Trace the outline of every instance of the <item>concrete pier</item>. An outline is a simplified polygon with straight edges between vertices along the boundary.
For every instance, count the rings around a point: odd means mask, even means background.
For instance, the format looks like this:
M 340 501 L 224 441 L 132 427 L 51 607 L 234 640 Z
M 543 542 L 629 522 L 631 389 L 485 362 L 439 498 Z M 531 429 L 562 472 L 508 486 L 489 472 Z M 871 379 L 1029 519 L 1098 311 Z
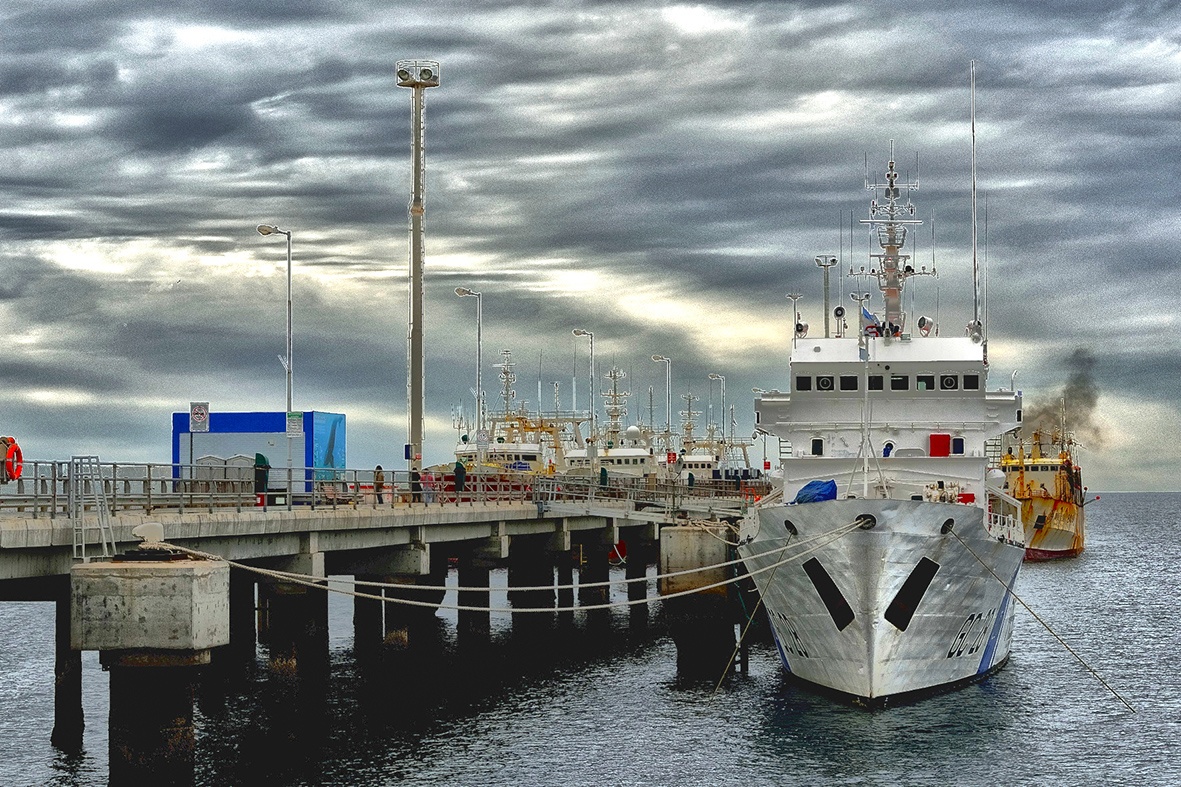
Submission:
M 71 571 L 71 647 L 76 650 L 99 650 L 102 665 L 110 671 L 110 784 L 191 783 L 193 778 L 193 685 L 199 668 L 210 663 L 211 649 L 229 644 L 229 564 L 219 561 L 190 560 L 164 550 L 139 550 L 110 562 L 76 564 Z
M 686 675 L 715 676 L 721 674 L 732 657 L 736 643 L 735 626 L 737 618 L 730 594 L 730 585 L 701 590 L 709 585 L 728 580 L 734 574 L 728 568 L 713 568 L 706 570 L 660 580 L 660 595 L 668 595 L 694 590 L 693 594 L 666 599 L 665 606 L 671 635 L 677 647 L 679 672 Z M 731 548 L 726 542 L 730 530 L 720 523 L 715 527 L 665 527 L 660 530 L 660 573 L 665 574 L 697 568 L 720 565 L 731 559 Z

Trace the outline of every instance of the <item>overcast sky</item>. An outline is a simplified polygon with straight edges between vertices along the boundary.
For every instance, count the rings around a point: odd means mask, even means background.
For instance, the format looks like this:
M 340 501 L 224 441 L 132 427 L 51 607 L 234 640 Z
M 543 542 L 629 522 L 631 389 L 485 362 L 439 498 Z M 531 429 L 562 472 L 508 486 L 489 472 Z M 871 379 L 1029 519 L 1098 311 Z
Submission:
M 939 279 L 915 279 L 915 306 L 955 336 L 971 316 L 969 62 L 977 60 L 978 183 L 993 388 L 1007 387 L 1013 371 L 1030 407 L 1073 386 L 1083 439 L 1085 480 L 1092 489 L 1176 489 L 1181 428 L 1177 141 L 1181 120 L 1181 16 L 1174 2 L 716 2 L 712 3 L 310 0 L 8 1 L 0 11 L 0 376 L 0 433 L 16 435 L 28 461 L 96 452 L 104 461 L 169 461 L 170 414 L 207 399 L 213 410 L 283 410 L 286 265 L 283 236 L 261 237 L 254 226 L 269 222 L 293 231 L 295 407 L 347 413 L 349 466 L 404 467 L 411 91 L 395 86 L 395 61 L 419 57 L 441 62 L 442 85 L 427 92 L 426 256 L 427 462 L 447 460 L 455 443 L 452 409 L 473 404 L 476 303 L 453 294 L 457 285 L 483 292 L 485 387 L 495 406 L 497 352 L 512 349 L 520 398 L 552 408 L 554 380 L 566 408 L 577 369 L 580 408 L 586 405 L 588 345 L 570 329 L 593 330 L 599 363 L 627 371 L 632 415 L 664 421 L 664 367 L 649 356 L 670 356 L 674 397 L 691 390 L 708 409 L 711 373 L 724 374 L 742 435 L 753 427 L 752 387 L 786 388 L 791 291 L 815 333 L 824 331 L 818 253 L 863 265 L 868 238 L 847 228 L 866 213 L 865 160 L 879 173 L 894 143 L 900 170 L 920 178 L 917 261 L 938 264 Z

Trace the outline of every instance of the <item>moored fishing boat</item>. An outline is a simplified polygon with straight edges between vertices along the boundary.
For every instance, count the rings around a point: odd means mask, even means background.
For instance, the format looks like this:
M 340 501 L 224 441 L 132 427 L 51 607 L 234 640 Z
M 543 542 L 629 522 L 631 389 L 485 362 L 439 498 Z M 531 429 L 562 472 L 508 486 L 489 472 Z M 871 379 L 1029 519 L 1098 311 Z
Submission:
M 1036 561 L 1078 556 L 1084 549 L 1085 490 L 1080 469 L 1075 460 L 1073 437 L 1066 431 L 1064 416 L 1062 427 L 1048 433 L 1039 429 L 1033 432 L 1028 443 L 1016 438 L 1011 439 L 1001 462 L 1009 493 L 1020 502 L 1026 542 L 1025 560 Z
M 884 183 L 866 184 L 875 194 L 865 223 L 882 247 L 858 273 L 876 283 L 884 301 L 881 315 L 869 310 L 869 293 L 856 293 L 858 330 L 848 337 L 843 328 L 844 309 L 837 308 L 838 335 L 812 339 L 798 329 L 789 360 L 790 392 L 763 391 L 756 400 L 756 428 L 792 446 L 782 461 L 782 487 L 752 508 L 741 523 L 739 552 L 762 597 L 785 668 L 796 677 L 863 702 L 879 704 L 892 698 L 954 687 L 1001 668 L 1009 656 L 1014 607 L 1012 592 L 1025 552 L 1016 499 L 1003 490 L 996 471 L 989 472 L 985 442 L 1020 425 L 1021 395 L 1015 390 L 988 390 L 987 343 L 977 309 L 963 336 L 942 337 L 932 320 L 919 316 L 913 336 L 901 296 L 908 278 L 935 272 L 915 269 L 904 250 L 909 226 L 919 224 L 909 194 L 918 184 L 901 182 L 893 160 L 889 161 Z

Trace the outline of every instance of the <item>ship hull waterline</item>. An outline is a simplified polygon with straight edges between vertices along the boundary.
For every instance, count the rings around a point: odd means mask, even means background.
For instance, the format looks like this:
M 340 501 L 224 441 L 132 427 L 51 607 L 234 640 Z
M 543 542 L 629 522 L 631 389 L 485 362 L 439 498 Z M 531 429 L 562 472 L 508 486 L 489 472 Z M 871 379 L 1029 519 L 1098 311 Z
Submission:
M 1005 664 L 1009 655 L 1014 607 L 1011 589 L 1024 557 L 1024 546 L 993 536 L 984 527 L 984 510 L 974 505 L 907 500 L 845 499 L 789 506 L 780 504 L 757 508 L 744 520 L 742 534 L 754 538 L 738 550 L 760 593 L 785 669 L 797 679 L 866 704 L 885 704 L 887 700 L 947 690 L 981 679 Z M 868 516 L 875 522 L 870 528 L 848 526 Z

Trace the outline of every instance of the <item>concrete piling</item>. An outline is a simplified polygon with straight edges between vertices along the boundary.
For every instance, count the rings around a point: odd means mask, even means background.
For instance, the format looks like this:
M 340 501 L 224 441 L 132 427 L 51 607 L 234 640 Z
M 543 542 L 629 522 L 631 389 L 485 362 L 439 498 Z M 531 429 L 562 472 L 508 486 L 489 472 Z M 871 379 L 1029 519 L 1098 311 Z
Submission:
M 210 663 L 211 649 L 229 644 L 229 564 L 219 561 L 191 560 L 165 550 L 141 550 L 111 561 L 76 564 L 71 571 L 71 607 L 70 640 L 73 650 L 100 650 L 100 662 L 111 672 L 109 762 L 112 785 L 152 783 L 187 784 L 193 780 L 193 686 L 199 668 Z
M 711 568 L 679 576 L 663 578 L 660 582 L 660 595 L 671 595 L 692 590 L 692 594 L 666 599 L 664 606 L 671 634 L 677 648 L 679 673 L 689 676 L 715 676 L 721 673 L 730 661 L 736 642 L 734 605 L 730 599 L 730 585 L 701 589 L 731 578 L 732 572 L 726 568 Z M 698 568 L 716 566 L 731 560 L 731 549 L 726 542 L 728 530 L 720 524 L 716 526 L 682 526 L 662 528 L 660 532 L 660 574 L 666 574 Z

